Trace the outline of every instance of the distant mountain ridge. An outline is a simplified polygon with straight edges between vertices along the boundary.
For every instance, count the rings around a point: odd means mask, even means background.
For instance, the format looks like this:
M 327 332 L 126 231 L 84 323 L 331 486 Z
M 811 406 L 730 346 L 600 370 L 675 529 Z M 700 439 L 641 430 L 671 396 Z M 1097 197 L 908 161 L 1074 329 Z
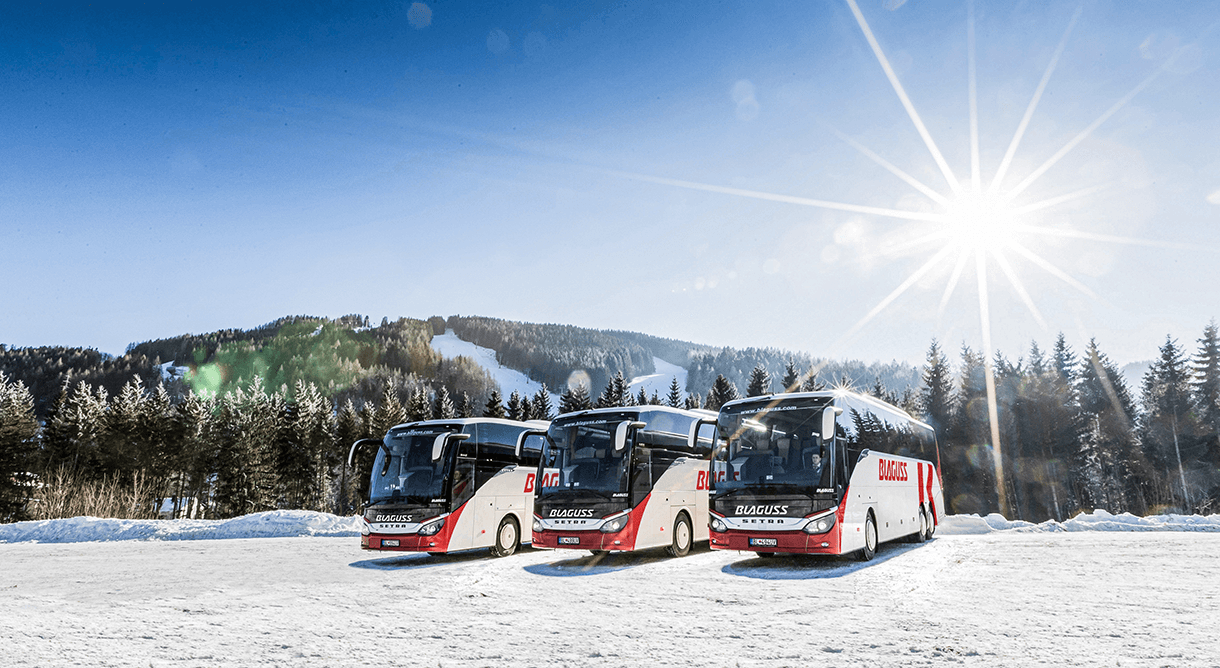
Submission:
M 908 364 L 821 360 L 806 353 L 769 348 L 738 349 L 712 346 L 621 330 L 598 330 L 571 325 L 530 323 L 478 316 L 384 319 L 380 325 L 371 325 L 367 316 L 352 314 L 333 319 L 306 315 L 287 316 L 248 330 L 232 329 L 146 341 L 130 345 L 125 355 L 111 359 L 88 349 L 0 347 L 0 371 L 32 388 L 41 411 L 53 401 L 63 384 L 86 380 L 100 383 L 113 393 L 135 374 L 149 387 L 162 379 L 158 365 L 168 363 L 189 368 L 185 386 L 170 388 L 177 393 L 203 389 L 221 393 L 250 383 L 257 374 L 268 388 L 287 386 L 290 392 L 297 381 L 312 382 L 334 399 L 353 399 L 358 404 L 377 397 L 389 387 L 399 389 L 404 396 L 414 388 L 447 388 L 452 396 L 464 391 L 475 404 L 485 401 L 496 381 L 470 358 L 446 359 L 429 345 L 433 337 L 451 329 L 460 339 L 494 351 L 497 362 L 561 393 L 573 378 L 586 383 L 595 397 L 618 372 L 627 379 L 655 374 L 654 358 L 688 370 L 685 392 L 704 396 L 717 375 L 723 374 L 743 392 L 753 367 L 761 364 L 772 377 L 775 392 L 789 360 L 803 373 L 816 363 L 822 365 L 819 378 L 828 385 L 844 378 L 857 387 L 872 387 L 877 380 L 895 394 L 919 384 L 920 370 Z

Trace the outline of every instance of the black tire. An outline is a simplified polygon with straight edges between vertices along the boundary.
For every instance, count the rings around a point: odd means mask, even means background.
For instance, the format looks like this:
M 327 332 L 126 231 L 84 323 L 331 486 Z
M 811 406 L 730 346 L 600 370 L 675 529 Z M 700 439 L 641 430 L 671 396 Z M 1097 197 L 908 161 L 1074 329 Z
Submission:
M 871 511 L 867 514 L 864 529 L 865 546 L 857 552 L 857 559 L 864 562 L 871 561 L 874 557 L 876 553 L 878 542 L 878 537 L 876 521 L 874 516 Z
M 491 553 L 497 557 L 505 557 L 515 553 L 520 543 L 520 531 L 517 521 L 513 516 L 509 515 L 502 520 L 496 532 L 494 545 L 491 549 Z
M 689 552 L 693 543 L 693 530 L 691 521 L 688 515 L 684 511 L 678 515 L 675 521 L 672 536 L 672 541 L 671 545 L 667 550 L 670 555 L 674 557 L 681 557 L 686 556 Z
M 934 515 L 931 508 L 926 509 L 927 525 L 926 540 L 931 540 L 936 532 L 936 523 Z
M 767 559 L 774 558 L 777 554 L 773 552 L 756 552 L 757 557 Z
M 927 539 L 928 518 L 924 508 L 920 507 L 918 511 L 917 521 L 919 522 L 917 531 L 908 537 L 908 542 L 919 544 L 923 542 Z

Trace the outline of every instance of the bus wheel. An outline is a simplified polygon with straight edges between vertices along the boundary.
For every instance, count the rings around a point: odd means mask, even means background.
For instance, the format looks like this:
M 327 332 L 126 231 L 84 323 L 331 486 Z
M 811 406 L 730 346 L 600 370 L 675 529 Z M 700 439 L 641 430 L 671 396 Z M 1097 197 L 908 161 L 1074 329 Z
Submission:
M 693 533 L 690 519 L 685 512 L 679 514 L 675 521 L 672 536 L 672 543 L 668 550 L 670 555 L 676 557 L 686 556 L 689 552 L 691 547 Z
M 912 536 L 912 542 L 917 543 L 921 543 L 927 540 L 929 521 L 925 509 L 921 507 L 918 513 L 919 528 L 917 533 Z
M 931 540 L 936 530 L 936 524 L 931 509 L 925 509 L 926 525 L 926 540 Z
M 865 546 L 856 554 L 859 561 L 871 561 L 875 555 L 878 543 L 878 536 L 876 522 L 871 510 L 866 517 L 864 529 Z
M 497 531 L 495 544 L 492 548 L 493 555 L 500 557 L 508 556 L 512 554 L 516 551 L 519 541 L 519 532 L 516 520 L 511 515 L 505 517 L 501 522 Z

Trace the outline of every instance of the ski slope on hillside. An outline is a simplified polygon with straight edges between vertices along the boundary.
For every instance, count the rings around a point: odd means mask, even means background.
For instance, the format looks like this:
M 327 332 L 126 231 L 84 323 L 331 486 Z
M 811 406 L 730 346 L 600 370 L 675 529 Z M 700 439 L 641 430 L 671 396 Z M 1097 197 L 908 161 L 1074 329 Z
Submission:
M 632 378 L 629 385 L 632 394 L 637 394 L 642 386 L 647 396 L 651 397 L 655 393 L 662 401 L 667 397 L 672 380 L 676 377 L 683 399 L 686 395 L 687 369 L 669 363 L 657 357 L 653 357 L 656 373 Z
M 488 372 L 497 383 L 505 400 L 515 391 L 522 395 L 531 397 L 541 388 L 541 384 L 532 380 L 524 373 L 501 365 L 496 361 L 496 351 L 460 339 L 450 328 L 442 335 L 433 336 L 430 346 L 445 358 L 463 356 L 470 357 Z M 558 411 L 559 395 L 550 391 L 552 404 Z
M 357 537 L 268 538 L 184 541 L 147 540 L 58 544 L 0 543 L 0 666 L 103 665 L 178 666 L 468 666 L 1023 666 L 1215 666 L 1220 658 L 1215 632 L 1220 612 L 1214 577 L 1220 533 L 1091 531 L 1024 533 L 1008 530 L 979 534 L 941 536 L 925 545 L 883 545 L 876 560 L 865 565 L 848 559 L 779 557 L 765 561 L 748 554 L 697 549 L 685 559 L 669 559 L 658 551 L 598 558 L 583 552 L 528 550 L 503 560 L 479 552 L 438 557 L 360 551 Z

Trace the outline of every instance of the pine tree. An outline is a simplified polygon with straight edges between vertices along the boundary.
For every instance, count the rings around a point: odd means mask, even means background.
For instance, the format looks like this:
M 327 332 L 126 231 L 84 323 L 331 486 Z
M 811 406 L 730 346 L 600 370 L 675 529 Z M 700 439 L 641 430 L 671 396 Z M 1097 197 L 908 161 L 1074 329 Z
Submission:
M 518 392 L 515 389 L 510 395 L 509 399 L 506 406 L 507 410 L 506 415 L 508 419 L 520 421 L 523 420 L 522 400 Z
M 687 396 L 684 402 L 683 408 L 690 410 L 697 410 L 703 407 L 702 406 L 699 395 L 690 392 Z
M 924 419 L 943 437 L 951 425 L 954 405 L 953 384 L 950 367 L 936 339 L 933 339 L 927 353 L 922 379 L 923 386 L 919 393 L 923 411 Z
M 629 391 L 627 381 L 620 370 L 616 375 L 609 380 L 606 387 L 598 399 L 595 405 L 596 408 L 619 407 L 631 405 L 634 401 L 634 398 Z
M 654 390 L 648 402 L 649 405 L 662 405 L 663 403 L 658 394 L 655 390 Z
M 483 411 L 483 417 L 496 418 L 504 418 L 506 414 L 502 401 L 501 395 L 499 389 L 493 389 L 490 394 Z
M 431 419 L 452 419 L 456 417 L 456 410 L 454 405 L 445 386 L 441 385 L 436 393 L 432 408 Z
M 1080 364 L 1078 388 L 1081 413 L 1084 423 L 1084 433 L 1077 459 L 1078 475 L 1083 481 L 1082 506 L 1106 509 L 1112 512 L 1130 512 L 1140 515 L 1146 514 L 1149 507 L 1148 498 L 1149 486 L 1155 476 L 1151 467 L 1138 446 L 1132 427 L 1135 413 L 1129 391 L 1120 372 L 1099 349 L 1095 340 L 1090 340 L 1086 353 Z
M 410 417 L 407 409 L 402 406 L 397 391 L 391 386 L 387 386 L 382 395 L 381 400 L 375 411 L 373 421 L 369 428 L 374 438 L 381 438 L 395 425 L 417 420 L 427 419 L 427 408 L 422 416 L 417 417 L 418 406 L 416 406 L 418 399 L 412 395 Z M 426 407 L 426 396 L 422 397 Z
M 427 391 L 422 387 L 416 387 L 410 394 L 404 412 L 403 422 L 413 422 L 422 421 L 430 419 L 432 412 L 432 406 Z M 378 438 L 384 436 L 385 432 L 374 435 Z
M 567 390 L 561 395 L 559 413 L 563 414 L 591 409 L 593 406 L 589 396 L 587 387 L 581 383 L 576 383 L 575 386 L 569 385 Z
M 818 380 L 817 373 L 812 365 L 803 378 L 800 389 L 801 392 L 813 392 L 820 391 L 825 389 L 825 385 Z
M 760 396 L 770 394 L 770 377 L 764 366 L 760 363 L 755 366 L 751 372 L 748 383 L 747 392 L 747 396 Z
M 782 385 L 781 392 L 788 393 L 799 391 L 801 383 L 801 378 L 799 373 L 796 369 L 795 362 L 790 356 L 785 365 L 785 372 L 781 382 Z
M 946 500 L 951 512 L 986 514 L 999 511 L 985 379 L 984 356 L 963 345 L 961 352 L 962 360 L 957 401 L 944 433 L 947 447 L 943 448 L 945 487 L 953 491 L 952 500 Z M 925 372 L 925 390 L 930 390 L 929 374 Z M 929 368 L 935 368 L 929 352 Z
M 1144 454 L 1165 482 L 1166 489 L 1160 498 L 1151 499 L 1155 502 L 1174 502 L 1189 513 L 1193 504 L 1183 454 L 1191 465 L 1199 454 L 1198 449 L 1202 442 L 1196 417 L 1192 410 L 1191 373 L 1183 353 L 1169 336 L 1160 350 L 1160 358 L 1150 367 L 1143 380 L 1142 399 L 1144 412 L 1139 425 Z
M 474 417 L 474 411 L 472 401 L 468 392 L 462 391 L 459 395 L 455 403 L 456 417 L 464 419 Z
M 717 411 L 725 404 L 738 398 L 738 391 L 734 384 L 722 375 L 718 375 L 709 391 L 704 405 L 707 410 Z
M 1204 330 L 1203 337 L 1198 340 L 1199 348 L 1192 363 L 1194 404 L 1198 412 L 1200 420 L 1210 436 L 1220 433 L 1220 335 L 1218 331 L 1216 321 L 1212 319 Z
M 644 387 L 641 385 L 639 392 L 635 399 L 635 403 L 640 406 L 649 405 L 650 401 Z
M 672 378 L 668 393 L 664 404 L 674 408 L 681 408 L 683 401 L 681 390 L 676 377 Z
M 550 421 L 554 416 L 553 407 L 550 397 L 550 393 L 544 382 L 541 387 L 534 395 L 531 404 L 531 419 Z
M 10 381 L 4 373 L 0 370 L 0 522 L 9 522 L 25 518 L 27 500 L 32 496 L 33 468 L 37 462 L 37 440 L 38 424 L 34 410 L 34 398 L 23 383 Z

